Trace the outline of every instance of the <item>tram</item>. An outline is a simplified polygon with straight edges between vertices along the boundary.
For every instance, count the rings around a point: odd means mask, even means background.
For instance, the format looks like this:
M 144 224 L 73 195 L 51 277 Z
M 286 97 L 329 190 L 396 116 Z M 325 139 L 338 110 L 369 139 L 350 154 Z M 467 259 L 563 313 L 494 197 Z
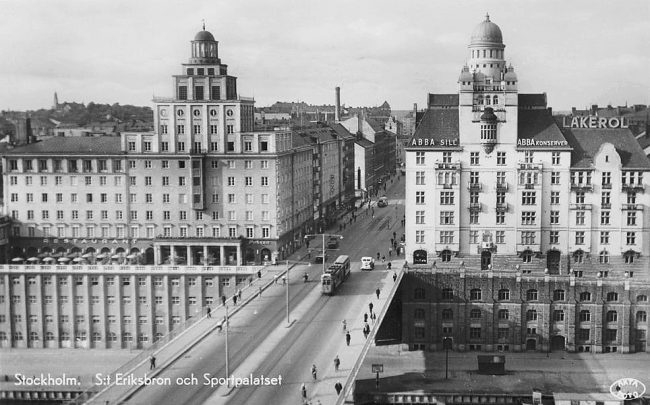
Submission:
M 337 258 L 335 262 L 329 266 L 325 273 L 321 277 L 322 294 L 333 295 L 343 282 L 349 277 L 350 271 L 350 260 L 348 255 L 342 255 Z

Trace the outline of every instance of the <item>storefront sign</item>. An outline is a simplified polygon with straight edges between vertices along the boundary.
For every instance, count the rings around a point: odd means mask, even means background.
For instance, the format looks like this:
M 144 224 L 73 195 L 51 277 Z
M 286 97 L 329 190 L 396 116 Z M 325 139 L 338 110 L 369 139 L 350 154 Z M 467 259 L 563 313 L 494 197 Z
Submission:
M 458 139 L 445 139 L 437 140 L 429 138 L 419 138 L 417 139 L 413 139 L 410 146 L 458 146 L 459 144 Z
M 563 126 L 569 128 L 592 129 L 623 129 L 628 128 L 629 121 L 624 117 L 609 117 L 611 118 L 594 116 L 589 116 L 563 117 Z
M 519 146 L 540 146 L 538 147 L 557 146 L 564 147 L 568 146 L 568 142 L 565 140 L 546 140 L 524 139 L 518 139 L 517 144 Z
M 271 245 L 272 243 L 272 241 L 268 240 L 250 240 L 250 243 L 254 244 L 265 245 Z

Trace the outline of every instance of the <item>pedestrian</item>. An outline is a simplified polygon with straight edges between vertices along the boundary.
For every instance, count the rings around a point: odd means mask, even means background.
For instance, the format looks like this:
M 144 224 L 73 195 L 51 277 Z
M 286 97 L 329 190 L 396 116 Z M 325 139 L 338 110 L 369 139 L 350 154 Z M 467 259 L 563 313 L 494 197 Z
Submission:
M 380 289 L 378 287 L 375 292 L 376 292 L 376 295 L 379 300 L 380 293 Z
M 349 331 L 346 331 L 346 343 L 348 347 L 350 344 L 351 339 L 351 335 L 350 335 Z
M 248 280 L 249 282 L 249 286 L 252 284 L 253 278 L 251 277 L 250 276 Z
M 378 251 L 377 256 L 377 260 L 381 259 L 380 258 L 380 254 Z
M 395 271 L 393 271 L 393 281 L 395 282 L 397 278 L 397 275 Z
M 233 305 L 236 305 L 237 303 L 237 295 L 233 295 L 232 299 L 233 301 Z
M 260 279 L 262 275 L 261 272 L 261 270 L 259 270 L 258 269 L 257 274 L 258 279 Z
M 366 313 L 364 313 L 364 322 L 367 322 L 368 316 L 368 314 Z
M 259 295 L 261 298 L 262 292 L 262 287 L 260 286 L 258 287 L 259 291 Z
M 208 305 L 207 310 L 207 317 L 210 318 L 211 318 L 211 309 Z
M 306 399 L 307 397 L 307 392 L 305 384 L 303 383 L 301 386 L 301 394 L 303 399 Z
M 347 327 L 346 320 L 344 319 L 342 322 L 342 328 L 345 333 L 347 329 Z
M 387 265 L 388 269 L 390 270 L 392 266 L 391 262 L 389 261 Z
M 376 319 L 376 313 L 372 313 L 374 314 L 371 314 L 371 319 L 373 324 L 375 323 Z
M 310 245 L 310 241 L 308 238 L 306 241 L 306 247 L 308 250 Z
M 340 381 L 337 381 L 335 384 L 335 388 L 338 396 L 341 392 L 343 387 Z
M 313 364 L 311 370 L 312 375 L 314 380 L 318 379 L 317 378 L 317 369 L 315 365 L 316 364 Z
M 389 252 L 389 257 L 392 257 L 392 247 L 389 247 L 389 249 L 388 254 Z
M 336 357 L 334 359 L 335 371 L 339 371 L 340 361 L 339 357 L 337 354 Z
M 222 304 L 224 307 L 226 304 L 226 296 L 224 295 L 221 296 Z
M 382 256 L 382 263 L 386 262 L 385 261 L 385 256 L 386 255 Z
M 395 238 L 396 240 L 396 233 L 394 230 L 393 235 L 393 239 L 391 239 L 391 243 Z
M 286 277 L 284 274 L 282 277 L 282 284 L 285 285 L 286 285 L 287 279 L 286 281 Z
M 151 354 L 149 358 L 150 364 L 150 370 L 155 369 L 156 365 L 156 358 L 152 355 Z
M 364 338 L 367 339 L 368 335 L 368 331 L 364 328 L 363 330 Z
M 276 275 L 278 274 L 274 275 L 274 283 L 277 284 L 278 280 L 278 275 Z
M 368 305 L 369 307 L 369 311 L 372 316 L 373 310 L 373 308 L 374 306 L 372 302 L 371 301 Z
M 240 301 L 242 297 L 242 291 L 240 288 L 238 291 L 238 297 Z

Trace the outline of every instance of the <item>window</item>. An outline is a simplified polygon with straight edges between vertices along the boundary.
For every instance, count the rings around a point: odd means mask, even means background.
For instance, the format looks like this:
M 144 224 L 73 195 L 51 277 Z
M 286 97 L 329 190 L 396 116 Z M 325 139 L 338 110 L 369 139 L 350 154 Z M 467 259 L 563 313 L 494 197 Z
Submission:
M 552 152 L 552 156 L 551 162 L 552 160 L 552 165 L 559 165 L 560 163 L 560 152 Z
M 611 310 L 607 312 L 606 317 L 606 321 L 609 322 L 617 322 L 618 318 L 617 313 L 615 310 Z
M 425 183 L 425 172 L 423 171 L 417 171 L 416 174 L 416 185 L 424 185 Z
M 440 234 L 440 243 L 443 244 L 453 244 L 454 242 L 454 232 L 452 231 L 441 231 Z
M 575 244 L 578 245 L 584 245 L 585 241 L 585 232 L 579 231 L 581 232 L 576 232 L 575 239 Z M 578 262 L 575 263 L 582 263 L 582 261 Z
M 603 172 L 602 175 L 602 185 L 610 185 L 611 183 L 611 172 Z
M 498 300 L 501 301 L 506 301 L 510 300 L 510 293 L 509 289 L 500 289 L 498 292 Z
M 605 332 L 605 341 L 611 342 L 615 342 L 617 339 L 617 330 L 615 329 L 606 329 Z M 606 353 L 608 348 L 604 348 L 606 349 L 605 351 Z M 616 350 L 611 350 L 614 351 Z
M 425 211 L 416 211 L 415 220 L 416 218 L 416 224 L 423 224 L 425 223 L 424 220 Z
M 506 165 L 506 153 L 504 152 L 497 152 L 497 165 Z
M 536 244 L 535 243 L 535 236 L 536 238 L 535 232 L 529 231 L 522 231 L 521 234 L 521 244 L 526 245 Z
M 576 211 L 576 225 L 584 225 L 585 223 L 585 212 L 583 211 Z
M 635 226 L 636 224 L 636 211 L 628 211 L 627 214 L 627 225 L 630 226 Z
M 591 321 L 591 316 L 590 311 L 586 310 L 581 310 L 579 314 L 579 321 L 582 322 L 587 322 Z
M 424 191 L 416 191 L 416 204 L 424 204 Z
M 497 212 L 496 215 L 496 224 L 504 224 L 505 222 L 505 213 L 503 212 Z
M 555 185 L 560 184 L 560 173 L 558 172 L 551 172 L 551 184 Z
M 535 205 L 536 203 L 536 192 L 532 191 L 534 192 L 523 192 L 522 195 L 522 205 Z
M 550 198 L 550 203 L 551 205 L 555 205 L 559 204 L 560 196 L 560 192 L 558 191 L 551 191 Z
M 470 165 L 479 165 L 479 152 L 470 152 Z
M 443 225 L 453 225 L 454 223 L 454 212 L 452 211 L 441 211 L 440 214 L 440 224 Z
M 608 292 L 606 296 L 606 301 L 609 302 L 617 302 L 618 300 L 618 293 L 616 292 Z
M 442 295 L 441 299 L 444 300 L 453 300 L 454 296 L 453 291 L 453 289 L 449 288 L 446 288 L 442 289 Z
M 470 339 L 480 339 L 481 337 L 481 328 L 471 327 L 470 330 Z
M 537 321 L 538 317 L 537 311 L 533 309 L 526 311 L 526 320 L 529 321 Z
M 482 293 L 480 289 L 472 289 L 470 292 L 470 300 L 473 301 L 480 301 L 482 297 Z
M 565 291 L 560 289 L 556 290 L 554 290 L 553 295 L 553 301 L 564 301 L 565 299 Z
M 506 309 L 502 309 L 498 311 L 497 315 L 499 320 L 508 320 L 509 318 L 509 311 Z
M 636 322 L 638 323 L 647 322 L 647 315 L 646 311 L 637 311 L 636 316 Z
M 550 224 L 559 224 L 559 211 L 550 211 Z
M 535 289 L 528 289 L 526 293 L 526 300 L 529 301 L 537 301 L 538 299 L 538 291 Z
M 636 301 L 639 302 L 648 302 L 648 296 L 643 294 L 636 296 Z
M 579 301 L 582 302 L 590 302 L 591 300 L 591 293 L 586 291 L 585 292 L 581 292 L 579 295 Z
M 443 321 L 448 321 L 453 320 L 453 311 L 450 309 L 443 309 L 442 312 L 441 317 Z
M 424 152 L 416 152 L 416 165 L 424 165 L 425 163 L 425 157 Z
M 426 296 L 425 289 L 423 288 L 415 288 L 414 291 L 414 299 L 419 300 L 424 300 Z
M 608 251 L 604 250 L 600 252 L 599 257 L 599 263 L 604 264 L 609 263 L 609 255 Z
M 578 340 L 585 341 L 589 341 L 590 337 L 590 329 L 582 328 L 578 330 L 577 336 Z
M 481 310 L 479 309 L 472 309 L 470 312 L 470 319 L 475 320 L 481 319 L 482 315 Z
M 610 223 L 610 212 L 608 211 L 601 211 L 601 225 L 609 225 Z
M 556 322 L 561 322 L 565 320 L 565 315 L 563 310 L 554 310 L 553 315 L 553 320 Z
M 559 231 L 550 231 L 549 234 L 549 244 L 559 244 Z
M 522 225 L 535 225 L 536 216 L 536 212 L 534 211 L 522 211 Z

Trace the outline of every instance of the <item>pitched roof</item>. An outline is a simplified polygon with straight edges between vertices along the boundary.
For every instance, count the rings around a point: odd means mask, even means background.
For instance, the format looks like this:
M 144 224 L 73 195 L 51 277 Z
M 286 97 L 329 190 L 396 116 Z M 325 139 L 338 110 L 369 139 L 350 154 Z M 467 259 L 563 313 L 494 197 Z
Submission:
M 546 108 L 547 104 L 546 95 L 545 93 L 536 93 L 534 94 L 518 94 L 518 103 L 519 107 L 542 107 Z
M 534 140 L 533 144 L 529 146 L 534 147 L 546 147 L 544 146 L 556 147 L 569 146 L 561 131 L 551 113 L 548 109 L 520 109 L 518 112 L 518 139 L 529 139 Z M 519 146 L 528 146 L 526 143 L 525 143 Z
M 365 148 L 370 148 L 374 146 L 374 143 L 364 138 L 360 138 L 356 140 L 355 143 Z
M 332 123 L 334 124 L 329 124 L 329 125 L 337 134 L 340 138 L 344 139 L 348 139 L 353 138 L 351 139 L 357 138 L 349 132 L 344 126 L 339 123 Z
M 459 139 L 459 111 L 457 107 L 456 108 L 436 109 L 430 109 L 426 111 L 415 132 L 408 145 L 419 146 L 421 138 L 423 140 L 420 146 L 439 146 L 442 140 L 451 141 Z M 416 141 L 416 145 L 413 145 L 413 141 Z M 424 142 L 425 138 L 428 141 Z
M 456 92 L 456 94 L 429 94 L 428 100 L 428 104 L 429 108 L 434 107 L 438 107 L 442 106 L 446 107 L 453 106 L 458 107 L 459 103 L 459 96 Z
M 380 124 L 374 119 L 369 117 L 365 117 L 364 119 L 368 124 L 375 132 L 380 132 L 384 130 L 383 126 Z
M 593 168 L 593 159 L 603 143 L 612 143 L 620 156 L 622 167 L 626 169 L 646 169 L 650 170 L 650 161 L 646 156 L 643 150 L 629 129 L 609 129 L 573 128 L 563 127 L 562 131 L 566 139 L 573 148 L 571 159 L 571 168 Z
M 90 154 L 94 155 L 99 154 L 121 154 L 121 137 L 103 136 L 101 137 L 56 137 L 38 142 L 16 147 L 5 152 L 6 155 L 25 154 L 71 154 L 86 155 Z

